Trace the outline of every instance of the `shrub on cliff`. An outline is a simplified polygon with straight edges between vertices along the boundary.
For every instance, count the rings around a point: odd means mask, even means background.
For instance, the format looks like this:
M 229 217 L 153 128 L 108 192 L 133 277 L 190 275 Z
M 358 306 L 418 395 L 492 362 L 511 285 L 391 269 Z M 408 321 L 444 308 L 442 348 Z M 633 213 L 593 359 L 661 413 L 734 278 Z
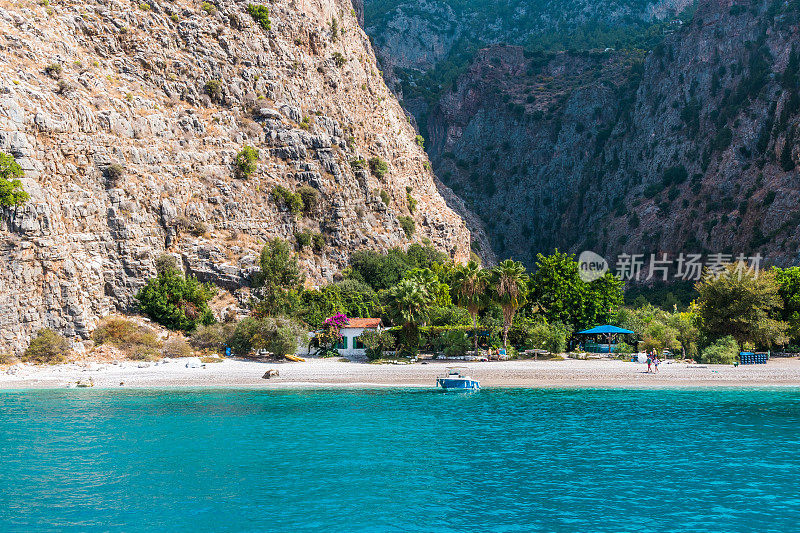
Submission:
M 369 160 L 369 165 L 370 169 L 375 176 L 379 179 L 383 179 L 388 171 L 388 164 L 384 160 L 379 157 L 374 157 Z
M 113 163 L 105 168 L 105 173 L 107 180 L 107 184 L 112 187 L 116 187 L 125 175 L 125 167 L 118 163 Z
M 415 212 L 417 205 L 417 200 L 412 196 L 413 188 L 406 186 L 406 192 L 407 202 L 409 211 L 413 214 Z
M 208 304 L 216 292 L 212 285 L 202 283 L 192 276 L 185 276 L 179 271 L 175 269 L 169 269 L 159 273 L 157 277 L 150 280 L 136 295 L 139 305 L 140 311 L 151 319 L 167 328 L 186 331 L 191 331 L 201 324 L 207 325 L 215 321 Z
M 353 171 L 359 171 L 365 169 L 367 165 L 367 163 L 363 158 L 359 157 L 358 158 L 354 158 L 350 160 L 350 165 Z
M 42 328 L 32 340 L 23 357 L 24 360 L 39 363 L 46 363 L 51 364 L 61 362 L 70 349 L 69 341 L 61 335 L 48 328 Z
M 273 200 L 279 208 L 285 209 L 298 216 L 304 209 L 304 204 L 300 194 L 295 193 L 285 187 L 278 185 L 273 190 L 271 194 Z
M 247 9 L 248 14 L 250 14 L 254 21 L 261 25 L 262 28 L 268 32 L 271 28 L 271 23 L 269 17 L 269 11 L 268 7 L 262 5 L 254 4 L 248 4 Z
M 235 164 L 238 176 L 245 178 L 249 178 L 257 169 L 257 163 L 259 156 L 258 150 L 250 146 L 245 145 L 235 158 Z
M 201 9 L 207 13 L 208 15 L 212 15 L 216 14 L 217 10 L 216 6 L 204 0 L 201 4 Z
M 412 217 L 404 216 L 399 216 L 398 220 L 407 238 L 411 238 L 411 237 L 415 232 L 415 222 Z
M 22 184 L 20 179 L 23 175 L 23 171 L 13 156 L 0 152 L 0 207 L 16 207 L 25 203 L 30 197 L 22 188 Z
M 61 76 L 63 69 L 61 65 L 57 63 L 53 63 L 45 66 L 45 73 L 51 77 L 57 80 Z
M 313 187 L 306 185 L 302 185 L 298 191 L 298 193 L 302 200 L 303 210 L 306 214 L 315 212 L 319 204 L 319 192 Z
M 222 84 L 220 80 L 212 79 L 207 82 L 204 86 L 204 91 L 212 100 L 216 102 L 220 100 L 222 96 Z

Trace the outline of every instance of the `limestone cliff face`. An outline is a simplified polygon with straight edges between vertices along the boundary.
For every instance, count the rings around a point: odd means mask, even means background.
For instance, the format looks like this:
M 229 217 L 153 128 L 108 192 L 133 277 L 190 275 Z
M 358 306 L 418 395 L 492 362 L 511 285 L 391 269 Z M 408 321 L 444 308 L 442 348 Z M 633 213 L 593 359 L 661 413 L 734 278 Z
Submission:
M 591 175 L 602 148 L 599 139 L 605 139 L 625 106 L 630 107 L 631 99 L 624 96 L 636 88 L 634 69 L 641 68 L 643 53 L 618 53 L 614 52 L 530 54 L 515 46 L 495 46 L 480 51 L 468 72 L 460 77 L 454 89 L 444 95 L 432 112 L 427 131 L 429 150 L 437 175 L 462 197 L 469 208 L 485 221 L 491 245 L 498 255 L 515 257 L 532 265 L 536 253 L 558 247 L 569 247 L 592 230 L 581 223 L 585 214 L 579 207 L 587 175 Z
M 45 6 L 33 1 L 0 1 L 0 150 L 14 155 L 25 171 L 24 186 L 32 198 L 23 208 L 4 211 L 0 228 L 0 350 L 24 348 L 29 335 L 42 327 L 53 327 L 72 337 L 85 338 L 102 315 L 130 308 L 135 291 L 154 273 L 154 259 L 166 252 L 180 257 L 187 271 L 235 292 L 247 284 L 264 240 L 277 236 L 294 241 L 294 233 L 306 230 L 324 235 L 324 249 L 301 251 L 301 264 L 314 282 L 326 280 L 347 263 L 349 252 L 362 248 L 381 250 L 427 239 L 459 261 L 470 254 L 470 235 L 462 219 L 449 208 L 440 193 L 453 194 L 433 179 L 425 152 L 414 143 L 415 133 L 402 109 L 383 83 L 371 49 L 350 2 L 343 0 L 277 0 L 269 3 L 271 28 L 267 31 L 246 12 L 247 2 L 230 0 L 194 1 L 61 0 Z M 270 195 L 277 184 L 294 191 L 306 184 L 318 191 L 320 205 L 299 217 L 277 204 Z M 236 176 L 234 158 L 246 144 L 257 148 L 260 155 L 256 172 L 246 180 Z M 382 179 L 356 162 L 378 156 L 389 164 Z M 414 218 L 416 231 L 409 239 L 398 221 L 403 216 Z M 417 200 L 416 211 L 409 207 L 408 196 Z M 389 194 L 388 206 L 381 199 L 381 190 Z
M 422 129 L 426 129 L 428 114 L 438 101 L 442 89 L 448 87 L 456 74 L 463 71 L 478 49 L 497 44 L 517 45 L 532 49 L 554 50 L 617 47 L 649 41 L 661 31 L 656 28 L 665 25 L 677 15 L 692 8 L 693 0 L 458 0 L 363 0 L 365 8 L 365 28 L 375 45 L 385 78 L 390 87 L 400 98 L 406 110 L 413 114 Z
M 798 128 L 800 124 L 800 33 L 798 4 L 762 0 L 744 6 L 724 0 L 701 0 L 691 23 L 676 26 L 657 47 L 642 56 L 620 51 L 532 55 L 512 46 L 484 49 L 431 114 L 426 135 L 435 170 L 486 223 L 494 247 L 500 256 L 515 256 L 531 262 L 536 252 L 558 247 L 575 251 L 589 248 L 613 258 L 618 253 L 760 253 L 776 264 L 798 264 L 800 239 Z

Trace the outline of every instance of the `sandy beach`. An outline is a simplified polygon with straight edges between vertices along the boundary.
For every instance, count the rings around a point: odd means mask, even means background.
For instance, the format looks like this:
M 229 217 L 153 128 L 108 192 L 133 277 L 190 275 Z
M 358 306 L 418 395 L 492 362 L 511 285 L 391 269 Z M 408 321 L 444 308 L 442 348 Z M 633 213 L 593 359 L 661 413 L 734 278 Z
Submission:
M 48 366 L 20 364 L 0 372 L 0 389 L 41 388 L 64 388 L 91 381 L 95 387 L 109 388 L 132 387 L 247 387 L 271 389 L 294 388 L 384 387 L 389 386 L 416 387 L 433 387 L 437 375 L 443 372 L 446 366 L 466 366 L 473 378 L 480 380 L 483 387 L 632 388 L 751 387 L 800 387 L 800 359 L 773 359 L 767 364 L 734 367 L 730 365 L 694 365 L 676 361 L 662 363 L 658 374 L 646 373 L 646 365 L 608 359 L 545 361 L 520 360 L 503 362 L 453 362 L 437 361 L 400 365 L 345 362 L 334 359 L 310 359 L 305 362 L 290 363 L 260 362 L 229 359 L 219 363 L 209 363 L 201 366 L 196 358 L 188 358 L 149 363 L 126 361 L 114 363 L 83 362 Z M 278 370 L 280 376 L 269 379 L 261 378 L 269 368 Z

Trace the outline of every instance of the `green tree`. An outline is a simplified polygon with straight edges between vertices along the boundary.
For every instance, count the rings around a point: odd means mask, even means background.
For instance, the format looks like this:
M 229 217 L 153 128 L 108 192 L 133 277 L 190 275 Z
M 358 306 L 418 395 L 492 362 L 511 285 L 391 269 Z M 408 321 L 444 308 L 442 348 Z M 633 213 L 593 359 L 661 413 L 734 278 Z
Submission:
M 454 299 L 457 305 L 466 309 L 473 318 L 474 352 L 477 356 L 478 350 L 477 318 L 480 311 L 485 308 L 488 302 L 488 291 L 490 283 L 490 273 L 484 269 L 475 261 L 470 261 L 466 264 L 458 266 L 453 274 L 452 288 Z
M 257 164 L 259 156 L 258 150 L 250 146 L 246 145 L 237 154 L 235 158 L 235 164 L 238 175 L 244 178 L 249 178 L 257 169 Z
M 23 171 L 13 156 L 0 152 L 0 207 L 17 207 L 29 200 L 30 196 L 24 191 L 20 180 L 23 176 Z
M 452 305 L 450 293 L 450 287 L 445 283 L 441 282 L 436 274 L 429 268 L 413 268 L 404 274 L 403 279 L 411 279 L 422 285 L 425 289 L 434 299 L 433 304 L 437 307 L 446 307 Z
M 496 302 L 502 309 L 504 323 L 503 328 L 503 345 L 507 350 L 508 336 L 508 331 L 512 324 L 517 311 L 526 301 L 529 279 L 522 263 L 507 259 L 496 266 L 492 271 L 491 286 L 493 295 Z
M 304 280 L 296 255 L 285 241 L 279 238 L 274 238 L 265 244 L 260 255 L 260 271 L 253 276 L 254 296 L 254 314 L 258 316 L 294 316 L 301 312 L 301 291 Z
M 783 307 L 780 313 L 780 319 L 788 323 L 792 338 L 795 343 L 800 339 L 800 267 L 780 268 L 774 267 L 773 270 L 778 287 L 779 294 L 783 302 Z
M 718 340 L 703 350 L 700 359 L 701 363 L 712 364 L 733 364 L 738 355 L 740 346 L 732 336 L 728 335 Z
M 760 346 L 786 343 L 787 324 L 773 317 L 779 316 L 784 307 L 779 291 L 779 285 L 774 271 L 764 271 L 757 273 L 750 269 L 739 268 L 735 265 L 728 265 L 719 276 L 707 274 L 696 286 L 699 295 L 698 302 L 698 311 L 703 329 L 712 340 L 730 335 L 741 345 L 747 342 L 752 342 Z
M 449 257 L 431 246 L 414 243 L 405 252 L 400 248 L 393 248 L 384 254 L 370 250 L 358 250 L 351 254 L 349 267 L 345 277 L 366 283 L 376 291 L 386 290 L 395 285 L 400 281 L 408 270 L 415 268 L 421 268 L 440 269 L 442 265 L 449 261 Z
M 410 354 L 417 353 L 419 342 L 419 325 L 427 320 L 430 310 L 435 303 L 435 295 L 430 292 L 429 287 L 415 279 L 410 278 L 402 280 L 388 291 L 388 297 L 389 309 L 394 321 L 402 326 L 403 332 L 403 352 Z
M 213 314 L 209 308 L 208 303 L 214 295 L 216 291 L 212 285 L 199 282 L 194 276 L 185 277 L 178 269 L 170 268 L 161 272 L 138 291 L 136 297 L 141 312 L 159 324 L 170 329 L 188 331 L 193 331 L 199 324 L 208 325 L 215 321 Z
M 572 327 L 562 323 L 548 323 L 546 319 L 542 318 L 538 318 L 530 326 L 526 328 L 525 334 L 526 338 L 525 343 L 533 348 L 546 350 L 551 353 L 556 354 L 565 352 L 567 347 L 567 340 L 572 332 Z
M 669 323 L 676 331 L 676 338 L 680 344 L 681 356 L 688 356 L 694 359 L 698 353 L 698 347 L 700 340 L 700 335 L 699 322 L 697 314 L 694 310 L 690 309 L 689 311 L 673 313 L 668 319 Z
M 562 253 L 557 250 L 548 257 L 538 253 L 536 265 L 537 269 L 531 278 L 531 300 L 541 308 L 550 322 L 560 322 L 579 327 L 586 327 L 612 321 L 617 308 L 623 303 L 623 285 L 621 281 L 610 274 L 588 283 L 581 280 L 578 264 L 572 255 Z
M 256 276 L 256 285 L 263 286 L 277 287 L 285 289 L 297 288 L 305 280 L 302 276 L 296 254 L 294 254 L 289 245 L 283 239 L 275 238 L 266 243 L 261 252 L 259 260 L 260 271 Z
M 233 353 L 240 356 L 250 355 L 254 351 L 265 350 L 280 358 L 286 355 L 296 353 L 299 342 L 303 334 L 303 329 L 296 321 L 283 317 L 248 317 L 238 323 L 229 341 Z
M 581 325 L 591 325 L 609 323 L 615 321 L 616 311 L 624 303 L 624 284 L 619 278 L 609 273 L 607 273 L 600 278 L 584 284 L 585 293 L 583 313 L 581 319 Z
M 583 325 L 582 323 L 585 294 L 584 282 L 580 278 L 578 265 L 573 256 L 556 251 L 551 255 L 537 254 L 536 270 L 531 278 L 532 299 L 542 308 L 549 321 Z

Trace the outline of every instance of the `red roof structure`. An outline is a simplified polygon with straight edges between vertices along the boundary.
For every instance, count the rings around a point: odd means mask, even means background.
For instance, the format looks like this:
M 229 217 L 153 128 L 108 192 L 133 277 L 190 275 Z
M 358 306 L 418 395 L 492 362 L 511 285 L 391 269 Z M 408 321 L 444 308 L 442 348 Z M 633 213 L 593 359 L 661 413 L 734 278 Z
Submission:
M 348 324 L 344 327 L 353 328 L 377 328 L 381 326 L 381 318 L 348 318 Z

